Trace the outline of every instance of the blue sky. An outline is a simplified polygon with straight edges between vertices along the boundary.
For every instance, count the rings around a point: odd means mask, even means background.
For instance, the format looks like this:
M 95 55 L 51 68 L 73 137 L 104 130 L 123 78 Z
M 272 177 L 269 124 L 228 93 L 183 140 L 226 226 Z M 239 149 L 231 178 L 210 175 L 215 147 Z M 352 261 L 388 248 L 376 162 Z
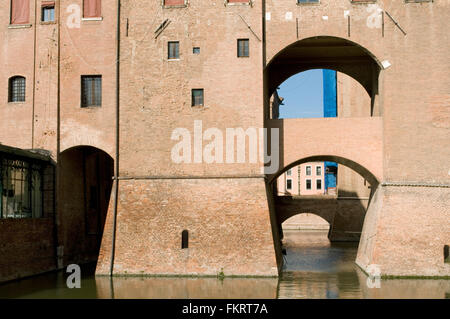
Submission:
M 314 118 L 323 117 L 323 72 L 320 68 L 314 70 L 310 70 L 294 75 L 280 85 L 278 90 L 279 96 L 284 98 L 283 104 L 280 108 L 280 118 Z

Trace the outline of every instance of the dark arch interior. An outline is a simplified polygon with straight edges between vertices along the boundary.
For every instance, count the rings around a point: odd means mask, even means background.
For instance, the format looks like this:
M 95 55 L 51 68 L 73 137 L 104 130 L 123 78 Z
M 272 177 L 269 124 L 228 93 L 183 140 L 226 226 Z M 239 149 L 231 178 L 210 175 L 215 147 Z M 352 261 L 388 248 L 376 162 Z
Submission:
M 79 264 L 95 262 L 97 261 L 111 193 L 114 171 L 114 161 L 105 151 L 89 146 L 80 146 L 61 152 L 57 168 L 59 183 L 59 218 L 65 237 L 60 239 L 64 246 L 64 264 L 75 263 Z

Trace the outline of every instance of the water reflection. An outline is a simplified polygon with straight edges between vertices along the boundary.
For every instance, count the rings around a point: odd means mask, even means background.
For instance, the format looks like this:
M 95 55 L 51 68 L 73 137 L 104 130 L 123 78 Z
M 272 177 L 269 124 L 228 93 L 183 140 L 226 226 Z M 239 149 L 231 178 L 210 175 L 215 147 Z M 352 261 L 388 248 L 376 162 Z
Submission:
M 366 275 L 355 265 L 357 243 L 343 243 L 335 244 L 328 241 L 326 231 L 310 232 L 286 231 L 284 243 L 287 249 L 286 264 L 279 280 L 275 278 L 226 278 L 222 280 L 215 278 L 121 277 L 94 277 L 94 267 L 85 267 L 82 271 L 83 277 L 80 289 L 67 289 L 66 284 L 66 274 L 62 272 L 49 274 L 0 285 L 0 298 L 47 298 L 51 299 L 74 298 L 104 298 L 169 299 L 173 298 L 188 299 L 208 298 L 233 299 L 313 298 L 327 299 L 334 298 L 450 298 L 450 280 L 382 280 L 380 288 L 369 288 Z
M 168 278 L 164 277 L 160 278 L 150 277 L 143 278 L 133 277 L 115 277 L 111 283 L 109 277 L 95 277 L 98 298 L 111 298 L 126 299 L 130 298 L 137 299 L 230 299 L 234 298 L 239 299 L 276 299 L 278 280 L 277 278 L 228 278 L 221 280 L 214 278 Z

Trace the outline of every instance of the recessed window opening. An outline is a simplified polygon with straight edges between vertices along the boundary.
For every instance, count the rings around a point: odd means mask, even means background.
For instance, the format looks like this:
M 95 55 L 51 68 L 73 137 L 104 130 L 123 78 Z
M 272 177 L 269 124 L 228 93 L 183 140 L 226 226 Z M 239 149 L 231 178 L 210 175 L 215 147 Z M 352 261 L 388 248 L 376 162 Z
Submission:
M 188 249 L 189 247 L 189 234 L 188 230 L 183 230 L 182 233 L 182 243 L 181 248 L 184 249 Z
M 54 22 L 55 20 L 55 5 L 53 4 L 49 4 L 51 5 L 43 5 L 41 13 L 41 21 L 44 22 Z
M 446 263 L 450 263 L 450 247 L 449 245 L 445 245 L 444 248 L 444 262 Z

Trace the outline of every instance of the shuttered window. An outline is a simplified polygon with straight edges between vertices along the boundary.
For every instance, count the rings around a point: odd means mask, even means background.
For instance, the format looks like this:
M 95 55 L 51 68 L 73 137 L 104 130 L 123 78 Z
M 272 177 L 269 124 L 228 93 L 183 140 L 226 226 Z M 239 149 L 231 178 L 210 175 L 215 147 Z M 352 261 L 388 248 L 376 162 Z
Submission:
M 164 0 L 164 5 L 167 6 L 186 5 L 185 4 L 185 0 Z
M 30 10 L 30 0 L 11 0 L 11 16 L 10 23 L 13 24 L 28 24 L 29 22 Z
M 86 18 L 97 18 L 101 17 L 101 8 L 102 4 L 101 0 L 84 0 L 83 3 L 83 17 Z

